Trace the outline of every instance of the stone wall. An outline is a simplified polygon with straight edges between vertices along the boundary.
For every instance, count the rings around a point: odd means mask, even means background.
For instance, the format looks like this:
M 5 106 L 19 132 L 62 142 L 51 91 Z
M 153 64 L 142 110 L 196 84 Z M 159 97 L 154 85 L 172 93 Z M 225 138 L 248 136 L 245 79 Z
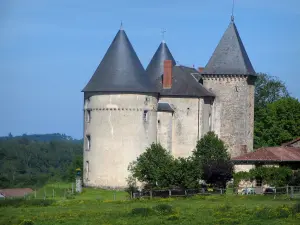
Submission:
M 172 123 L 172 154 L 176 157 L 186 157 L 190 156 L 196 145 L 199 135 L 201 138 L 201 130 L 199 125 L 201 124 L 201 114 L 202 116 L 201 108 L 203 107 L 200 106 L 201 102 L 198 98 L 187 98 L 177 97 L 179 98 L 171 97 L 161 97 L 160 101 L 167 102 L 171 105 L 174 110 L 173 118 Z
M 253 150 L 253 132 L 254 110 L 254 86 L 252 81 L 250 82 L 248 76 L 231 75 L 222 76 L 220 75 L 203 75 L 203 86 L 212 91 L 216 96 L 213 104 L 212 121 L 212 129 L 227 145 L 230 153 L 232 157 L 238 156 L 245 153 Z
M 96 94 L 89 96 L 85 95 L 85 105 L 84 107 L 86 120 L 84 126 L 84 179 L 83 181 L 85 186 L 118 188 L 126 186 L 126 179 L 128 175 L 128 167 L 129 163 L 136 159 L 151 143 L 156 142 L 157 132 L 157 97 L 144 94 Z M 88 113 L 90 116 L 90 122 L 87 121 Z M 90 139 L 88 142 L 88 135 Z
M 172 129 L 173 117 L 173 113 L 171 112 L 158 112 L 157 115 L 157 120 L 158 118 L 157 125 L 157 142 L 161 144 L 162 146 L 163 147 L 169 151 L 172 152 Z

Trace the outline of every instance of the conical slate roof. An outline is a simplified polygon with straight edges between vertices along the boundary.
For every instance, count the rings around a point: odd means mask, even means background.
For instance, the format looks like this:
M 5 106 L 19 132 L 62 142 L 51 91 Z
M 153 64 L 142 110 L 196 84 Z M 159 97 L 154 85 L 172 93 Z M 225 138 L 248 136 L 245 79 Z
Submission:
M 256 74 L 253 68 L 248 56 L 241 39 L 238 32 L 237 28 L 233 20 L 232 20 L 220 41 L 213 54 L 209 61 L 204 69 L 203 74 L 222 74 L 227 75 L 225 74 L 240 75 L 254 75 Z
M 115 92 L 148 93 L 157 93 L 155 85 L 151 83 L 149 78 L 146 75 L 145 71 L 132 46 L 124 30 L 120 29 L 116 35 L 113 41 L 108 49 L 106 53 L 92 77 L 88 83 L 83 90 L 83 92 Z
M 166 43 L 163 41 L 159 46 L 157 50 L 151 60 L 147 68 L 146 67 L 146 72 L 147 74 L 153 82 L 155 80 L 163 74 L 164 66 L 164 60 L 172 60 L 172 66 L 175 66 L 176 64 L 176 63 Z

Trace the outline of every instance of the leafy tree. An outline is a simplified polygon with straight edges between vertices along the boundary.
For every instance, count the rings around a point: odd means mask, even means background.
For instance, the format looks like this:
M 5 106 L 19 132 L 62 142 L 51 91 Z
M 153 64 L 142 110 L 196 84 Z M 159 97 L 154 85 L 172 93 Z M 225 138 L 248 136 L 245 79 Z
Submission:
M 256 74 L 258 75 L 255 84 L 255 108 L 256 110 L 267 106 L 267 104 L 272 103 L 280 99 L 285 97 L 289 97 L 289 94 L 286 87 L 284 83 L 276 77 L 261 73 Z
M 199 187 L 199 181 L 201 178 L 202 172 L 201 167 L 198 166 L 198 163 L 190 157 L 186 158 L 179 158 L 174 160 L 173 169 L 173 185 L 183 188 L 195 188 Z
M 174 157 L 165 149 L 159 144 L 152 144 L 149 148 L 137 158 L 137 160 L 131 163 L 128 168 L 134 178 L 141 182 L 145 182 L 150 188 L 161 187 L 168 187 L 173 183 L 172 172 Z
M 209 183 L 225 187 L 226 186 L 226 182 L 232 178 L 233 166 L 230 160 L 230 157 L 227 151 L 227 149 L 223 141 L 213 132 L 209 132 L 197 142 L 196 148 L 193 152 L 193 157 L 195 161 L 203 172 L 202 179 Z
M 274 102 L 267 105 L 266 107 L 259 110 L 256 113 L 254 136 L 255 143 L 254 147 L 257 148 L 263 146 L 276 146 L 300 136 L 300 101 L 294 98 L 289 97 L 285 98 L 282 98 Z

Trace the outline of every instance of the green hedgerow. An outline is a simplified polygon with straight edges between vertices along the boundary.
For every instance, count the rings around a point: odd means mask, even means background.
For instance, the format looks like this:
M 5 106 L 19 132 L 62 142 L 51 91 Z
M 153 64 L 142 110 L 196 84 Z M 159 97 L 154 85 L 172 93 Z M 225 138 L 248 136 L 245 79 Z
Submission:
M 172 213 L 173 211 L 173 207 L 171 205 L 165 204 L 159 204 L 153 207 L 153 209 L 157 212 L 164 215 L 168 215 Z

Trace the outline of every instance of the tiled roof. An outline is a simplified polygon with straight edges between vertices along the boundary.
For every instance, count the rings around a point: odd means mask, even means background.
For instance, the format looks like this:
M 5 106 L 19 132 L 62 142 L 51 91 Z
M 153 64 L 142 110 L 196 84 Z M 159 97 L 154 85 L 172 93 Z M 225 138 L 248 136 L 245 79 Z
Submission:
M 300 148 L 290 147 L 285 147 L 279 146 L 281 147 L 266 147 L 260 148 L 253 152 L 248 153 L 231 159 L 233 161 L 271 161 L 269 162 L 278 161 L 276 162 L 285 161 L 300 161 Z
M 289 142 L 281 144 L 283 145 L 281 146 L 289 146 L 299 141 L 300 141 L 300 137 L 297 138 Z
M 0 192 L 3 196 L 8 197 L 23 197 L 25 195 L 29 194 L 33 192 L 33 190 L 29 188 L 15 188 L 13 189 L 0 189 Z

